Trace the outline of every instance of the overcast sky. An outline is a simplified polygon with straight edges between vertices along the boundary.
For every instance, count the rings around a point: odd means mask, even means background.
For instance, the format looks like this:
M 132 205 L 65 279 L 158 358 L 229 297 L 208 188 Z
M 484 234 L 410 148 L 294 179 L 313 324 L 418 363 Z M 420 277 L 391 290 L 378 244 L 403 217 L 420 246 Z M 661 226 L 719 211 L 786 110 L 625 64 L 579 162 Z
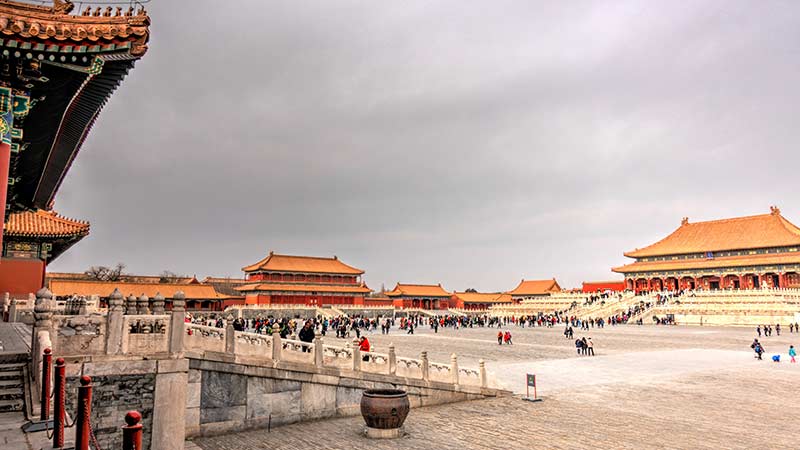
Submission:
M 241 268 L 269 253 L 332 256 L 366 271 L 365 280 L 374 289 L 397 282 L 440 283 L 447 289 L 507 290 L 524 278 L 557 278 L 563 287 L 578 286 L 581 281 L 620 278 L 609 269 L 627 262 L 622 252 L 650 244 L 675 229 L 684 215 L 692 221 L 765 213 L 776 203 L 789 220 L 800 222 L 797 175 L 800 91 L 800 3 L 793 1 L 462 1 L 154 1 L 147 6 L 152 18 L 150 49 L 107 104 L 56 197 L 56 211 L 92 222 L 91 234 L 52 264 L 49 271 L 82 271 L 92 265 L 126 264 L 130 273 L 156 274 L 166 269 L 185 275 L 242 276 Z

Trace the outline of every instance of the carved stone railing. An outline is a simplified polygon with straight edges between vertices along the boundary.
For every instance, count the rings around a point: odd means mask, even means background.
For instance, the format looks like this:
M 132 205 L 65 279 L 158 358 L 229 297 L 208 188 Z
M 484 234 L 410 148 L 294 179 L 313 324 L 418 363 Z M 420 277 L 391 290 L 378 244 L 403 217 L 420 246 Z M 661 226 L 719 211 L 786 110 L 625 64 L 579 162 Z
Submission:
M 403 377 L 421 379 L 425 381 L 488 387 L 484 364 L 481 360 L 480 369 L 459 368 L 456 355 L 452 355 L 450 364 L 430 362 L 426 352 L 422 352 L 419 359 L 396 356 L 394 345 L 390 345 L 388 354 L 374 351 L 360 351 L 358 339 L 343 346 L 326 345 L 319 336 L 312 342 L 281 338 L 278 327 L 273 328 L 273 333 L 269 335 L 236 331 L 230 323 L 225 329 L 185 323 L 185 348 L 189 351 L 202 353 L 206 351 L 223 352 L 237 356 L 255 356 L 263 358 L 271 364 L 284 362 L 313 365 L 317 367 L 331 367 L 343 370 L 361 371 Z
M 185 323 L 186 336 L 184 338 L 184 345 L 187 350 L 212 351 L 223 352 L 225 349 L 225 329 L 196 324 Z
M 251 356 L 260 356 L 271 357 L 272 351 L 273 339 L 271 335 L 247 332 L 235 331 L 234 336 L 236 342 L 235 346 L 236 354 Z
M 168 351 L 169 339 L 170 315 L 126 315 L 122 317 L 123 323 L 122 354 L 134 354 L 147 355 L 157 353 L 163 353 Z
M 281 360 L 296 362 L 305 362 L 313 364 L 314 362 L 314 344 L 298 340 L 282 339 L 282 347 Z
M 106 318 L 97 314 L 92 315 L 52 315 L 52 320 L 55 333 L 53 340 L 53 353 L 57 355 L 82 355 L 103 354 L 105 350 L 105 337 L 107 326 Z

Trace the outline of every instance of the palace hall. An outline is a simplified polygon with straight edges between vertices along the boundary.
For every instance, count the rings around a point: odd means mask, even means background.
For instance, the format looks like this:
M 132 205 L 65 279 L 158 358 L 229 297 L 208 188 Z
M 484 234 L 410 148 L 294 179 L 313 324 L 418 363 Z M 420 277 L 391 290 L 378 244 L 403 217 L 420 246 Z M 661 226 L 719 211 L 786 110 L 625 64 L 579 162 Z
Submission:
M 773 205 L 767 214 L 691 223 L 686 217 L 674 232 L 652 245 L 624 253 L 636 261 L 611 270 L 625 275 L 626 288 L 639 292 L 644 291 L 699 289 L 707 290 L 724 289 L 793 288 L 800 287 L 800 229 L 782 216 L 779 209 Z
M 245 304 L 302 304 L 314 306 L 331 305 L 363 305 L 365 296 L 372 291 L 361 280 L 364 271 L 343 263 L 335 256 L 331 258 L 287 255 L 282 255 L 271 252 L 267 257 L 256 263 L 243 268 L 248 283 L 233 289 L 245 295 Z

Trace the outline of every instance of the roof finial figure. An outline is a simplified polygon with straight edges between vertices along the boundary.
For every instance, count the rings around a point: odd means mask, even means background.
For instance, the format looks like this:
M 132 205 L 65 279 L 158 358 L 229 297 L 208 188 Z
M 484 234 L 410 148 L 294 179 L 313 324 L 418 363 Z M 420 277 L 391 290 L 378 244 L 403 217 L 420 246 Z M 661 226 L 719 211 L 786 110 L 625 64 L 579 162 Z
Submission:
M 780 209 L 776 206 L 770 206 L 770 210 L 772 215 L 780 215 Z
M 690 222 L 689 221 L 688 217 L 683 217 L 681 221 L 681 226 L 686 225 Z
M 53 12 L 56 14 L 66 14 L 72 11 L 75 5 L 69 0 L 53 0 Z

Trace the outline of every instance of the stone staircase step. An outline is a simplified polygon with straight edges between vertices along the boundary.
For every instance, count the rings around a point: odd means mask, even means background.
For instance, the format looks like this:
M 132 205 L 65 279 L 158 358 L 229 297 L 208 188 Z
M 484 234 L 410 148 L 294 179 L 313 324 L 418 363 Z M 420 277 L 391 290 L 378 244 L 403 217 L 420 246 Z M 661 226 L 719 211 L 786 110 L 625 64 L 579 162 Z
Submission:
M 21 387 L 25 384 L 24 383 L 21 377 L 17 379 L 10 379 L 0 380 L 0 389 L 11 388 Z
M 22 387 L 15 388 L 6 388 L 0 389 L 0 400 L 7 400 L 18 399 L 22 400 L 24 397 L 24 391 Z
M 22 399 L 13 399 L 9 400 L 0 400 L 0 412 L 4 412 L 23 411 L 24 403 Z
M 27 364 L 23 362 L 20 362 L 16 363 L 6 363 L 0 364 L 0 372 L 11 371 L 19 371 L 23 370 L 21 369 Z
M 17 379 L 17 378 L 21 379 L 23 377 L 23 373 L 21 369 L 15 369 L 17 370 L 0 371 L 0 380 Z

